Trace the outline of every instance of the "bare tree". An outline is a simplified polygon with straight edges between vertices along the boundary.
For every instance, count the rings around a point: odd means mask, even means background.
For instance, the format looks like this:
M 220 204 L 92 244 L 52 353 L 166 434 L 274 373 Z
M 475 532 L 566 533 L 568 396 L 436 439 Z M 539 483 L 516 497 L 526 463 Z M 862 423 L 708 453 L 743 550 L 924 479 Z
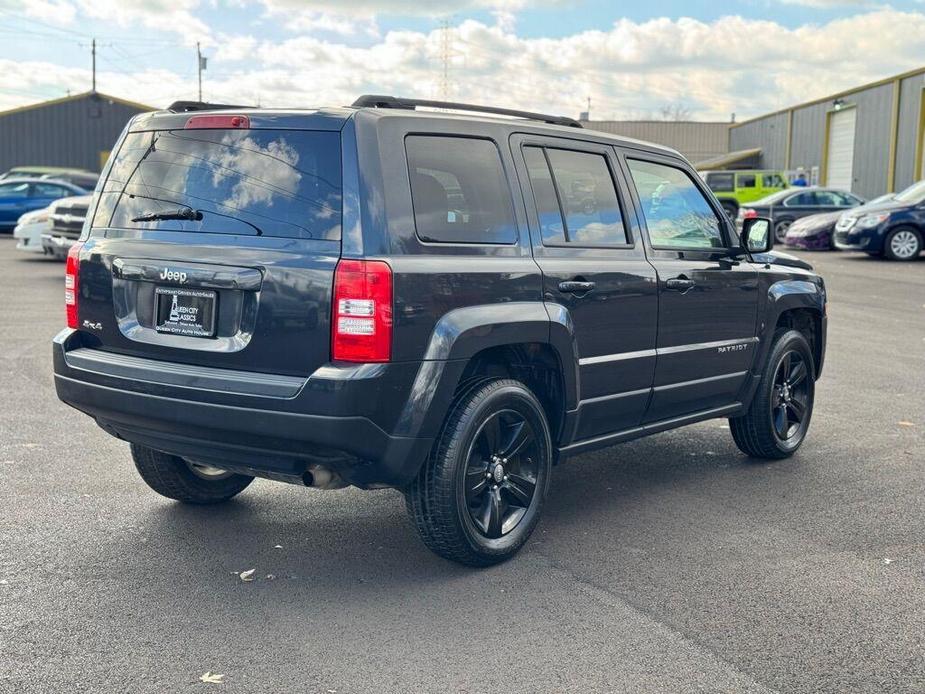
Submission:
M 658 113 L 661 120 L 668 121 L 686 121 L 691 119 L 692 113 L 690 108 L 680 102 L 666 104 L 659 108 Z

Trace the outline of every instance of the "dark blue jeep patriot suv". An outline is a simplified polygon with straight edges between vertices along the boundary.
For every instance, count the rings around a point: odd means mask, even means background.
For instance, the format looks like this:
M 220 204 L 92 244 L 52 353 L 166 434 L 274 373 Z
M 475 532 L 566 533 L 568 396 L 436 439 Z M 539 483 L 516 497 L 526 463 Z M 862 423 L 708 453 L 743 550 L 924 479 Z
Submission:
M 719 204 L 686 160 L 670 149 L 584 129 L 568 118 L 468 105 L 367 95 L 346 109 L 270 110 L 185 103 L 135 117 L 127 126 L 97 188 L 80 241 L 68 256 L 65 291 L 68 327 L 54 338 L 55 383 L 60 400 L 92 416 L 105 431 L 130 443 L 136 469 L 151 489 L 184 503 L 225 502 L 258 476 L 323 489 L 392 487 L 404 493 L 411 517 L 427 546 L 444 557 L 470 565 L 487 565 L 511 557 L 534 531 L 549 491 L 551 467 L 567 456 L 712 418 L 728 418 L 736 445 L 754 459 L 793 455 L 806 436 L 825 350 L 826 298 L 823 280 L 797 258 L 771 253 L 767 219 L 750 219 L 738 238 Z M 466 110 L 467 115 L 423 108 Z

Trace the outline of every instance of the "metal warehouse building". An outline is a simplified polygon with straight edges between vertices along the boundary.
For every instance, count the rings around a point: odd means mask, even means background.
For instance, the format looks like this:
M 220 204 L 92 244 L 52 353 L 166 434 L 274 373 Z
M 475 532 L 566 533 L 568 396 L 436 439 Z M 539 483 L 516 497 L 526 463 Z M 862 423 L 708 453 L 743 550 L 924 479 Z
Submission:
M 699 162 L 715 158 L 728 152 L 730 122 L 665 121 L 608 121 L 582 120 L 582 125 L 587 128 L 664 145 L 675 149 L 695 164 Z
M 740 152 L 745 157 L 759 147 L 758 167 L 792 171 L 802 168 L 815 183 L 848 189 L 869 198 L 904 188 L 923 177 L 923 159 L 925 155 L 925 67 L 733 125 L 729 132 L 730 155 Z
M 93 91 L 0 112 L 0 173 L 14 166 L 63 166 L 99 171 L 128 120 L 138 113 L 155 110 L 147 106 Z

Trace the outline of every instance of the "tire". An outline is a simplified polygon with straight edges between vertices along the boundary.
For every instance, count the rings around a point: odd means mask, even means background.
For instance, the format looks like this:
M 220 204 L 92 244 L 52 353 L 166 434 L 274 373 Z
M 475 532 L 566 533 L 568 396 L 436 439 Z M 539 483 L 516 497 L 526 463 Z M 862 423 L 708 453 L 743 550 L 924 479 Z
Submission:
M 165 497 L 187 504 L 203 505 L 220 503 L 229 500 L 245 489 L 252 481 L 254 477 L 226 472 L 203 465 L 193 465 L 182 458 L 132 443 L 131 452 L 136 468 L 142 478 L 151 489 Z
M 726 201 L 721 201 L 721 205 L 727 216 L 732 222 L 736 221 L 738 214 L 739 208 L 736 204 Z
M 922 236 L 917 230 L 909 227 L 901 227 L 891 231 L 884 240 L 883 254 L 887 258 L 894 261 L 911 261 L 917 259 L 923 248 Z
M 469 566 L 489 566 L 509 559 L 525 544 L 538 523 L 549 485 L 552 455 L 550 432 L 544 411 L 536 396 L 521 382 L 509 379 L 478 380 L 456 398 L 428 460 L 405 492 L 406 506 L 413 523 L 426 546 L 441 557 Z
M 792 219 L 782 219 L 775 223 L 774 228 L 774 236 L 775 244 L 784 244 L 786 239 L 786 234 L 793 221 Z
M 767 459 L 782 459 L 793 455 L 803 443 L 810 424 L 814 399 L 815 369 L 811 349 L 803 334 L 795 330 L 781 330 L 776 333 L 757 391 L 745 415 L 728 419 L 734 441 L 741 451 L 754 458 Z M 782 390 L 781 382 L 789 384 Z

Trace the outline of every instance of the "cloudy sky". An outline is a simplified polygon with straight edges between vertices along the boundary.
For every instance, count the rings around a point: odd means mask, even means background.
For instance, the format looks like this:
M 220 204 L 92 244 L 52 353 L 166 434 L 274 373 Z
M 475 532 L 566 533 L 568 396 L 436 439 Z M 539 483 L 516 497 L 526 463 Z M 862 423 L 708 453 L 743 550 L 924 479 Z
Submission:
M 593 118 L 647 118 L 672 105 L 698 119 L 727 120 L 734 111 L 740 119 L 925 65 L 925 1 L 907 0 L 886 4 L 861 0 L 748 0 L 741 2 L 654 0 L 621 3 L 605 0 L 0 0 L 0 110 L 90 89 L 90 39 L 98 38 L 98 90 L 158 107 L 196 96 L 196 41 L 208 58 L 203 87 L 205 100 L 284 106 L 342 105 L 363 93 L 384 93 L 468 101 L 576 115 L 590 97 Z

